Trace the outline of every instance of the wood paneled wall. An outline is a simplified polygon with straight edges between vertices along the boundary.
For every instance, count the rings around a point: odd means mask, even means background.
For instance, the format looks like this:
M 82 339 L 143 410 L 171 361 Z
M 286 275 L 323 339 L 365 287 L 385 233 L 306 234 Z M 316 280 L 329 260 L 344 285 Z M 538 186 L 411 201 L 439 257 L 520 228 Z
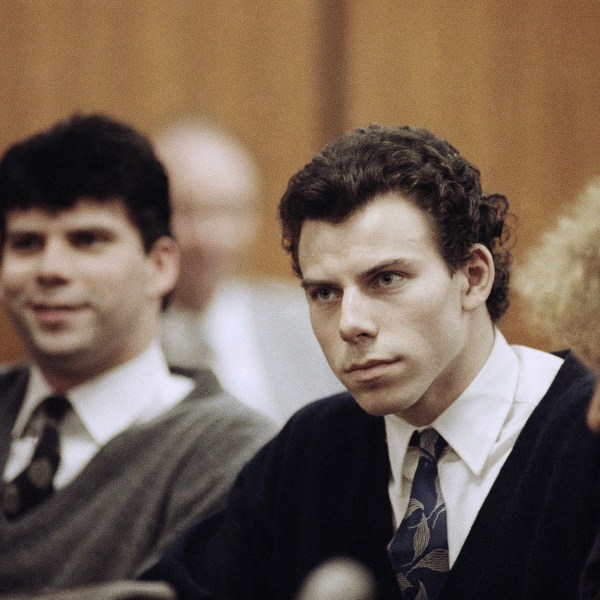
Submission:
M 327 141 L 343 130 L 371 122 L 420 124 L 447 138 L 481 168 L 486 189 L 508 194 L 519 220 L 515 253 L 521 257 L 534 238 L 550 223 L 561 206 L 571 201 L 591 177 L 599 175 L 600 139 L 597 24 L 600 20 L 600 5 L 595 0 L 546 2 L 495 0 L 456 3 L 449 0 L 231 0 L 216 3 L 206 0 L 12 0 L 0 3 L 0 95 L 2 110 L 0 148 L 77 110 L 110 112 L 150 134 L 177 117 L 192 114 L 214 118 L 243 138 L 256 155 L 265 174 L 264 223 L 261 237 L 247 267 L 251 273 L 290 276 L 288 259 L 280 247 L 275 207 L 290 175 Z M 501 324 L 512 342 L 546 343 L 525 328 L 525 319 L 515 306 Z M 23 349 L 5 318 L 0 318 L 0 361 L 23 357 Z
M 575 3 L 564 0 L 543 1 L 481 0 L 477 2 L 454 2 L 450 0 L 402 1 L 372 0 L 368 3 L 350 2 L 348 53 L 348 125 L 373 121 L 422 125 L 445 137 L 481 169 L 484 189 L 506 194 L 517 217 L 515 256 L 518 261 L 544 228 L 549 226 L 562 206 L 570 204 L 590 178 L 600 176 L 600 111 L 597 99 L 600 92 L 598 25 L 600 21 L 600 3 L 591 0 Z M 526 317 L 514 297 L 513 306 L 502 322 L 502 329 L 512 341 L 548 346 L 547 342 L 526 328 Z

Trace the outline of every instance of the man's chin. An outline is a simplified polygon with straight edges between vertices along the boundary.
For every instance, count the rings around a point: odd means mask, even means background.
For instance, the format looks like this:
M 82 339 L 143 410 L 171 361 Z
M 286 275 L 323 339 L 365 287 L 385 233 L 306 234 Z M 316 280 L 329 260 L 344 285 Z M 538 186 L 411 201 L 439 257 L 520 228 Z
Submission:
M 89 353 L 86 350 L 81 344 L 67 343 L 55 339 L 54 343 L 38 343 L 29 347 L 30 354 L 35 360 L 41 364 L 67 366 L 72 364 L 73 368 L 77 368 Z
M 375 390 L 368 392 L 362 390 L 355 393 L 351 392 L 353 397 L 361 408 L 367 413 L 371 415 L 380 417 L 392 414 L 400 415 L 405 411 L 411 408 L 418 400 L 406 399 L 398 400 L 396 396 L 388 390 Z

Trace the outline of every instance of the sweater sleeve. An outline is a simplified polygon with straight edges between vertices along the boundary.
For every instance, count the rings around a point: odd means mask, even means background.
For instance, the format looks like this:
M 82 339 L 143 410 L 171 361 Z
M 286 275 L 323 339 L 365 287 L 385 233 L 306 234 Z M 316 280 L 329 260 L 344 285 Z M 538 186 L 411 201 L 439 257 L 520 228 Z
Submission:
M 336 556 L 348 555 L 367 565 L 366 557 L 373 557 L 369 567 L 380 565 L 379 569 L 390 573 L 385 547 L 391 530 L 391 516 L 387 494 L 388 467 L 382 420 L 366 416 L 347 395 L 339 395 L 307 406 L 293 416 L 279 433 L 250 460 L 241 471 L 228 495 L 225 509 L 198 523 L 184 534 L 142 578 L 150 580 L 165 580 L 176 589 L 180 600 L 213 598 L 277 600 L 293 598 L 307 574 L 323 561 Z M 355 533 L 350 525 L 358 520 L 361 531 Z M 397 592 L 395 577 L 390 585 Z M 353 501 L 340 502 L 344 497 Z
M 143 580 L 161 580 L 170 583 L 176 589 L 178 600 L 202 600 L 210 598 L 270 598 L 269 592 L 261 588 L 268 579 L 261 571 L 269 561 L 271 530 L 275 525 L 272 519 L 267 480 L 273 478 L 275 471 L 272 458 L 278 440 L 274 440 L 259 452 L 244 468 L 237 478 L 229 494 L 226 507 L 197 522 L 173 543 L 159 561 L 142 575 Z
M 276 573 L 272 566 L 278 552 L 285 552 L 278 540 L 290 519 L 289 508 L 295 504 L 291 501 L 282 501 L 282 495 L 289 500 L 295 494 L 282 483 L 291 472 L 301 473 L 305 464 L 306 441 L 302 432 L 310 431 L 301 415 L 295 415 L 286 426 L 247 463 L 237 477 L 227 497 L 226 507 L 207 518 L 198 522 L 174 543 L 156 564 L 142 575 L 143 580 L 161 580 L 170 583 L 177 591 L 178 600 L 203 600 L 209 598 L 245 599 L 256 598 L 263 600 L 279 597 L 273 590 L 273 577 L 277 578 L 290 592 L 287 596 L 291 598 L 297 586 L 294 578 L 285 573 Z
M 226 394 L 198 399 L 204 406 L 201 412 L 196 405 L 195 416 L 189 419 L 179 435 L 180 441 L 175 465 L 171 465 L 172 473 L 164 501 L 164 511 L 154 556 L 150 559 L 151 563 L 188 527 L 216 512 L 224 506 L 226 496 L 237 475 L 244 465 L 276 432 L 275 425 L 261 415 L 249 409 Z

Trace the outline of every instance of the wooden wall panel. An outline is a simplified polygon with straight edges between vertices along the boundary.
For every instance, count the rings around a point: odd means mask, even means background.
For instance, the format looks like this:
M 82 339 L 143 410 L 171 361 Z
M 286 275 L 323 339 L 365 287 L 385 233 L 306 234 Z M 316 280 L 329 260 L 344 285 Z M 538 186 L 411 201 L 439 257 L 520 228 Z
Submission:
M 319 20 L 316 0 L 272 1 L 230 0 L 221 3 L 196 0 L 14 0 L 0 3 L 0 97 L 2 104 L 0 148 L 75 111 L 104 111 L 126 120 L 150 134 L 174 118 L 194 114 L 215 119 L 243 138 L 256 154 L 265 176 L 263 232 L 247 264 L 250 273 L 292 277 L 288 259 L 280 246 L 275 207 L 290 175 L 309 158 L 318 146 L 318 74 L 315 69 Z M 0 361 L 22 357 L 23 350 L 4 315 L 0 315 L 0 328 L 4 337 L 0 350 Z
M 2 107 L 1 147 L 76 110 L 109 112 L 151 133 L 175 118 L 191 113 L 215 118 L 247 141 L 256 154 L 265 174 L 264 227 L 248 266 L 249 272 L 289 276 L 288 260 L 279 245 L 276 205 L 288 179 L 321 145 L 342 130 L 370 122 L 421 124 L 448 138 L 482 170 L 485 189 L 507 193 L 519 218 L 516 254 L 521 257 L 533 239 L 599 170 L 600 128 L 596 98 L 600 89 L 596 27 L 600 19 L 600 5 L 594 0 L 545 2 L 497 0 L 454 2 L 450 0 L 260 0 L 227 0 L 219 3 L 200 0 L 14 0 L 0 3 L 0 99 Z M 525 320 L 514 308 L 502 326 L 512 340 L 534 343 L 541 340 L 525 329 Z M 24 354 L 5 318 L 0 317 L 0 361 Z
M 597 99 L 600 92 L 599 51 L 596 25 L 600 22 L 600 4 L 592 0 L 575 3 L 564 0 L 549 2 L 486 0 L 478 2 L 373 0 L 369 3 L 349 2 L 348 32 L 348 128 L 371 122 L 423 125 L 452 142 L 482 170 L 484 189 L 506 193 L 518 218 L 515 251 L 517 261 L 541 232 L 551 224 L 560 207 L 572 201 L 590 178 L 600 175 L 600 118 Z M 516 298 L 501 327 L 512 341 L 548 346 L 547 341 L 526 329 L 526 319 Z

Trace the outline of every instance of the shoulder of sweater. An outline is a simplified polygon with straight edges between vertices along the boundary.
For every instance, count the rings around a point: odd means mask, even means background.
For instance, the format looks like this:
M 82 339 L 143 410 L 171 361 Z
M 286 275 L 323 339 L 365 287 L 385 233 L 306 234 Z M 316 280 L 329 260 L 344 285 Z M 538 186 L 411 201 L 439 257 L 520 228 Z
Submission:
M 579 400 L 588 401 L 593 391 L 595 384 L 595 376 L 571 351 L 564 351 L 555 353 L 565 359 L 550 387 L 547 392 L 546 397 L 561 397 L 571 399 L 574 401 Z
M 30 365 L 26 363 L 4 363 L 0 365 L 0 392 L 5 400 L 7 394 L 18 393 L 24 393 L 25 388 L 30 375 Z M 22 399 L 20 396 L 19 401 Z
M 276 434 L 276 426 L 265 417 L 249 409 L 230 396 L 224 393 L 209 397 L 195 396 L 193 391 L 189 396 L 164 413 L 151 420 L 133 425 L 109 442 L 103 449 L 103 455 L 108 463 L 120 462 L 126 456 L 148 456 L 148 449 L 152 447 L 152 462 L 162 462 L 165 469 L 184 473 L 203 464 L 202 468 L 217 473 L 234 465 L 237 469 Z
M 191 368 L 169 365 L 169 369 L 173 374 L 182 375 L 191 379 L 194 381 L 195 386 L 192 392 L 195 396 L 201 397 L 214 395 L 224 391 L 223 390 L 216 376 L 213 371 L 207 368 Z
M 175 415 L 179 417 L 186 415 L 191 419 L 205 418 L 211 415 L 216 419 L 220 419 L 224 421 L 234 421 L 239 423 L 260 424 L 273 424 L 270 418 L 255 410 L 227 392 L 221 390 L 207 395 L 204 390 L 195 386 L 186 397 L 164 415 Z
M 558 444 L 577 447 L 588 444 L 591 452 L 597 453 L 600 449 L 600 437 L 589 431 L 585 419 L 588 407 L 595 385 L 595 379 L 592 373 L 570 352 L 562 353 L 564 361 L 546 393 L 529 418 L 519 437 L 517 444 L 522 443 L 529 445 L 531 440 L 538 439 L 540 435 L 545 439 L 553 440 L 548 447 L 557 452 Z
M 273 443 L 288 444 L 294 444 L 318 447 L 322 445 L 345 443 L 350 438 L 356 439 L 359 444 L 362 438 L 379 438 L 384 430 L 384 418 L 367 414 L 357 403 L 349 392 L 342 392 L 310 403 L 300 409 L 289 419 L 275 439 Z
M 342 391 L 324 398 L 313 401 L 300 408 L 289 420 L 294 422 L 306 420 L 336 418 L 342 413 L 347 413 L 366 416 L 366 413 L 359 407 L 357 403 L 348 391 Z
M 288 420 L 279 433 L 250 460 L 240 475 L 239 483 L 241 487 L 263 485 L 268 489 L 286 489 L 288 483 L 292 487 L 318 473 L 347 472 L 367 466 L 367 470 L 387 473 L 388 467 L 384 417 L 368 415 L 347 391 L 338 394 L 313 402 L 300 409 Z M 299 468 L 304 477 L 296 477 Z
M 182 446 L 195 446 L 199 450 L 212 446 L 216 449 L 226 447 L 240 447 L 247 445 L 257 449 L 273 437 L 277 432 L 277 425 L 264 415 L 250 408 L 226 392 L 221 392 L 206 396 L 204 391 L 196 387 L 183 400 L 155 419 L 141 425 L 141 429 L 153 436 L 179 436 Z
M 17 363 L 11 363 L 0 363 L 0 382 L 10 381 L 15 378 L 19 378 L 24 376 L 28 376 L 30 367 L 28 363 L 21 362 Z

